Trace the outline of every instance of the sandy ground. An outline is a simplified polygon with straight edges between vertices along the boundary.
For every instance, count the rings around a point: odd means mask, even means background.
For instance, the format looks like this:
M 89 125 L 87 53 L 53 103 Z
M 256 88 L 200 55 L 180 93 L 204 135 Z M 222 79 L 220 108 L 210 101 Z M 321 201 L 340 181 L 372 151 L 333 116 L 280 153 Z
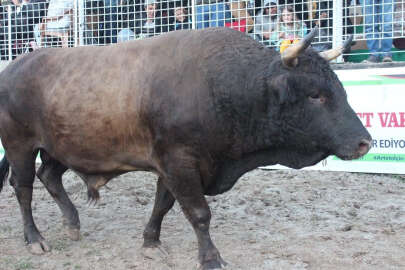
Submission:
M 244 176 L 230 192 L 217 197 L 208 197 L 213 216 L 211 224 L 211 235 L 223 258 L 229 263 L 226 269 L 399 269 L 405 269 L 405 179 L 399 176 L 333 172 L 305 171 L 274 171 L 254 170 Z M 142 233 L 153 206 L 156 178 L 152 173 L 133 173 L 124 175 L 110 182 L 107 188 L 101 189 L 101 201 L 96 206 L 87 204 L 86 190 L 80 179 L 72 173 L 67 173 L 64 177 L 65 186 L 72 200 L 79 210 L 82 228 L 80 241 L 74 242 L 64 236 L 60 211 L 40 182 L 36 181 L 34 189 L 34 218 L 43 235 L 54 248 L 51 252 L 41 256 L 30 255 L 25 247 L 20 213 L 12 187 L 7 184 L 0 196 L 0 270 L 31 269 L 187 269 L 197 269 L 197 244 L 193 230 L 176 204 L 166 217 L 163 224 L 161 240 L 169 252 L 169 257 L 159 260 L 148 259 L 141 255 Z

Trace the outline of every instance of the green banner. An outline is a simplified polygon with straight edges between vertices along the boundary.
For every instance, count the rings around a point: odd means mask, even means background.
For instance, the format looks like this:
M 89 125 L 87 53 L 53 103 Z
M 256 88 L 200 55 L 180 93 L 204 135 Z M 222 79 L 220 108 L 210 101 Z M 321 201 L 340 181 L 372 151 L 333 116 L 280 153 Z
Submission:
M 364 161 L 371 162 L 369 161 L 376 162 L 392 162 L 399 163 L 397 162 L 405 163 L 405 154 L 387 154 L 369 153 L 371 154 L 366 154 L 366 155 L 358 159 L 352 161 Z M 340 160 L 338 157 L 334 156 L 333 159 L 334 160 Z
M 375 78 L 376 79 L 366 80 L 345 81 L 341 83 L 345 86 L 359 86 L 376 85 L 380 85 L 401 84 L 405 84 L 405 81 L 404 74 L 400 74 L 402 75 L 370 75 L 371 78 Z

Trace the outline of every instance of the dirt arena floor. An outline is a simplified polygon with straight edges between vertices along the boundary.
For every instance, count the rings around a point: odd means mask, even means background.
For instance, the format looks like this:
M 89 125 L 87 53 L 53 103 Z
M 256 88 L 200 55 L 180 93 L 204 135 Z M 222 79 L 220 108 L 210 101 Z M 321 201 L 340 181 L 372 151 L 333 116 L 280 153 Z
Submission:
M 405 269 L 405 178 L 397 176 L 351 173 L 289 170 L 283 171 L 266 171 L 258 169 L 246 174 L 230 192 L 217 197 L 207 197 L 212 211 L 211 234 L 214 241 L 228 265 L 225 269 L 368 269 Z M 143 256 L 140 248 L 142 244 L 142 233 L 153 206 L 156 178 L 152 173 L 132 173 L 124 175 L 110 182 L 107 188 L 101 189 L 101 201 L 96 206 L 87 204 L 86 190 L 81 180 L 71 172 L 64 176 L 65 187 L 80 213 L 82 227 L 80 240 L 76 242 L 70 240 L 64 235 L 60 211 L 40 182 L 36 181 L 33 200 L 34 217 L 41 232 L 52 246 L 52 252 L 37 257 L 28 253 L 24 243 L 20 211 L 12 188 L 7 184 L 0 196 L 0 270 L 44 269 L 114 269 L 169 269 L 188 270 L 197 268 L 197 244 L 193 230 L 176 204 L 166 217 L 163 224 L 161 239 L 170 256 L 151 259 Z

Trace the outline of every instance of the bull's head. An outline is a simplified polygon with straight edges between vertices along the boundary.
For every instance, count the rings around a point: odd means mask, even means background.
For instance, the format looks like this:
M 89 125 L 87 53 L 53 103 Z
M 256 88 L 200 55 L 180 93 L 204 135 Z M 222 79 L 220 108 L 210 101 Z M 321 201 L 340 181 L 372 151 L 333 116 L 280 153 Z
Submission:
M 293 149 L 298 152 L 284 161 L 283 165 L 298 168 L 310 165 L 331 154 L 336 155 L 342 159 L 354 159 L 362 156 L 370 150 L 371 137 L 347 101 L 347 96 L 342 84 L 330 66 L 328 61 L 337 57 L 350 45 L 352 38 L 348 39 L 343 46 L 320 54 L 308 48 L 317 31 L 315 28 L 310 34 L 296 45 L 292 45 L 283 52 L 280 59 L 275 59 L 270 68 L 269 86 L 277 95 L 275 99 L 281 106 L 273 106 L 281 110 L 273 115 L 279 115 L 280 123 L 280 136 L 288 149 Z M 292 157 L 304 156 L 304 152 L 306 158 L 297 158 L 295 161 Z M 284 68 L 280 68 L 280 60 Z
M 281 55 L 282 61 L 285 67 L 295 67 L 298 63 L 298 58 L 299 54 L 306 50 L 310 45 L 315 36 L 318 34 L 318 26 L 316 26 L 309 34 L 298 43 L 291 46 L 286 49 Z M 343 45 L 337 48 L 322 52 L 320 54 L 325 60 L 330 61 L 338 57 L 345 51 L 349 48 L 352 42 L 353 36 L 351 35 L 346 41 Z

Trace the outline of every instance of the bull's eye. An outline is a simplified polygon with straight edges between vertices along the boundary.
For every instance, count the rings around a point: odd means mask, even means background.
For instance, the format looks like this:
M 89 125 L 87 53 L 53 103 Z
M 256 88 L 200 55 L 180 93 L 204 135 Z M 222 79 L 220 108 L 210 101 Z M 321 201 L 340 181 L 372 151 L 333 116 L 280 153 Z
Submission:
M 308 97 L 310 102 L 317 104 L 321 104 L 325 103 L 326 100 L 325 97 L 322 96 L 318 94 L 313 94 Z

